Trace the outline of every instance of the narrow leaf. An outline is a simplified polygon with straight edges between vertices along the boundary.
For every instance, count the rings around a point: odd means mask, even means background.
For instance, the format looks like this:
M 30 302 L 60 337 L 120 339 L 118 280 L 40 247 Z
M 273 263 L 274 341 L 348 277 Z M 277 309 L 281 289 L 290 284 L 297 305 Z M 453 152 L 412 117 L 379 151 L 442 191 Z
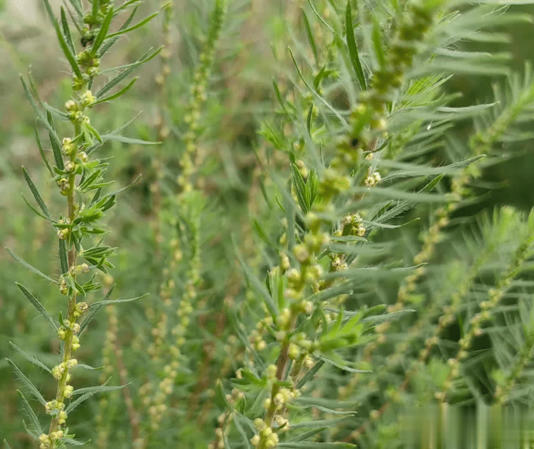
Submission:
M 33 409 L 24 395 L 22 391 L 18 390 L 17 391 L 22 401 L 23 406 L 27 414 L 31 421 L 33 428 L 31 433 L 34 437 L 38 437 L 42 433 L 42 429 L 37 416 Z
M 68 260 L 66 247 L 65 242 L 65 240 L 59 239 L 59 254 L 60 262 L 61 274 L 63 274 L 67 272 L 69 268 L 68 265 Z
M 354 70 L 358 79 L 360 86 L 362 90 L 367 90 L 366 82 L 363 70 L 361 64 L 355 39 L 354 33 L 354 29 L 352 19 L 352 15 L 351 0 L 347 0 L 346 13 L 346 19 L 345 23 L 346 31 L 347 44 L 349 51 L 350 59 Z
M 8 248 L 6 248 L 6 249 L 11 256 L 18 262 L 24 266 L 31 271 L 50 282 L 57 284 L 57 281 L 55 280 L 43 273 L 39 270 L 22 259 L 13 252 Z
M 40 303 L 34 295 L 21 284 L 15 283 L 19 289 L 23 292 L 26 297 L 32 304 L 36 309 L 52 326 L 57 331 L 57 327 L 51 316 L 46 310 L 44 306 Z
M 107 38 L 111 38 L 125 34 L 143 26 L 144 25 L 149 22 L 159 14 L 159 12 L 155 12 L 147 17 L 136 24 L 130 27 L 118 31 L 107 36 Z
M 70 31 L 70 30 L 65 12 L 64 8 L 62 6 L 60 9 L 60 14 L 62 29 L 64 35 L 66 40 L 66 42 L 70 49 L 73 54 L 75 54 L 75 49 Z
M 70 413 L 80 405 L 84 402 L 89 399 L 96 394 L 100 392 L 118 390 L 123 388 L 126 386 L 106 387 L 101 386 L 100 389 L 91 389 L 70 403 L 66 408 L 66 413 Z M 93 388 L 92 386 L 88 388 Z
M 50 19 L 55 29 L 58 40 L 61 48 L 73 71 L 78 78 L 82 78 L 82 74 L 75 57 L 73 53 L 69 47 L 56 19 L 49 3 L 49 0 L 43 0 L 45 4 L 46 9 Z
M 147 293 L 145 294 L 137 297 L 121 299 L 111 300 L 105 300 L 92 303 L 90 307 L 95 307 L 111 305 L 115 304 L 132 302 L 140 300 L 150 295 Z
M 121 96 L 127 92 L 135 83 L 138 79 L 138 77 L 136 77 L 130 81 L 127 85 L 114 94 L 111 95 L 107 97 L 101 98 L 93 104 L 97 104 L 113 100 Z
M 37 129 L 35 128 L 34 127 L 34 132 L 36 141 L 39 151 L 41 157 L 45 165 L 49 172 L 49 173 L 53 175 L 53 172 L 47 159 L 42 146 Z
M 289 442 L 279 443 L 277 447 L 279 448 L 298 449 L 350 449 L 358 447 L 354 444 L 339 442 L 317 442 L 303 441 L 301 442 Z
M 95 37 L 91 51 L 94 56 L 96 53 L 104 41 L 109 30 L 110 25 L 114 14 L 114 11 L 112 7 L 110 7 L 103 21 L 99 31 L 96 37 Z
M 51 372 L 49 368 L 40 360 L 35 355 L 27 353 L 27 352 L 22 349 L 14 343 L 10 341 L 10 345 L 17 351 L 28 361 L 38 367 L 49 373 Z
M 100 98 L 111 89 L 119 83 L 138 67 L 143 64 L 149 61 L 157 55 L 161 51 L 163 47 L 161 47 L 151 53 L 149 53 L 133 63 L 129 65 L 116 76 L 113 78 L 97 92 L 97 98 Z
M 41 209 L 44 215 L 48 218 L 50 218 L 49 212 L 45 203 L 44 202 L 35 185 L 24 167 L 22 167 L 23 174 L 26 181 L 34 197 L 34 198 Z
M 56 165 L 60 170 L 64 169 L 63 157 L 61 151 L 59 140 L 55 131 L 54 127 L 53 118 L 51 112 L 47 110 L 46 118 L 47 126 L 49 130 L 49 137 Z
M 24 374 L 12 360 L 6 359 L 7 362 L 11 365 L 19 379 L 28 390 L 28 392 L 32 394 L 43 406 L 46 404 L 46 401 L 39 391 L 31 381 Z
M 314 37 L 308 18 L 305 12 L 303 10 L 303 17 L 305 26 L 306 34 L 312 50 L 316 64 L 318 64 L 319 59 L 318 55 L 317 46 Z

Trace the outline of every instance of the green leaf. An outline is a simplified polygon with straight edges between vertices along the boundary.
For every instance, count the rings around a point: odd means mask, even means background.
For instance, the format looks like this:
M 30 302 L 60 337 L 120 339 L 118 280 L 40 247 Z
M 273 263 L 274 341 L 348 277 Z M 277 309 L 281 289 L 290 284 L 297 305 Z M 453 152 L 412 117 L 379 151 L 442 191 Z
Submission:
M 99 54 L 99 57 L 101 57 L 118 41 L 119 37 L 114 37 L 116 38 L 109 39 L 105 42 Z M 132 21 L 138 9 L 137 5 L 132 11 L 129 16 L 119 29 L 120 30 L 126 29 Z M 115 12 L 117 13 L 121 10 L 124 5 L 121 5 Z M 137 1 L 139 0 L 134 0 Z
M 26 352 L 14 343 L 10 341 L 10 345 L 17 351 L 28 361 L 38 367 L 51 374 L 51 370 L 40 360 L 34 355 Z
M 98 305 L 98 306 L 91 308 L 90 309 L 85 315 L 81 323 L 80 324 L 80 330 L 79 334 L 82 334 L 87 327 L 104 305 Z M 114 289 L 114 287 L 113 287 L 105 294 L 105 299 L 109 298 Z
M 224 390 L 224 388 L 220 379 L 218 379 L 216 383 L 214 400 L 218 407 L 223 408 L 227 410 L 233 410 L 233 406 L 231 404 L 226 398 L 226 394 Z
M 43 0 L 45 4 L 46 9 L 50 19 L 55 29 L 58 40 L 61 48 L 72 69 L 74 73 L 78 78 L 82 78 L 82 74 L 80 69 L 77 63 L 75 56 L 69 47 L 56 19 L 49 3 L 49 0 Z
M 397 199 L 411 201 L 415 203 L 440 202 L 447 202 L 451 199 L 449 195 L 445 194 L 434 194 L 419 192 L 412 192 L 399 190 L 391 188 L 378 187 L 376 186 L 371 189 L 366 187 L 354 187 L 351 192 L 359 194 L 362 193 L 370 195 L 374 195 L 391 199 Z
M 39 151 L 41 157 L 44 163 L 50 174 L 54 175 L 52 168 L 51 168 L 44 152 L 44 150 L 41 143 L 37 129 L 38 128 L 34 128 L 34 132 L 35 138 Z
M 44 406 L 46 403 L 46 401 L 39 391 L 35 386 L 24 374 L 18 367 L 14 362 L 9 359 L 5 360 L 11 365 L 15 372 L 17 376 L 24 386 L 28 391 L 30 393 Z
M 289 53 L 296 70 L 299 77 L 314 96 L 326 106 L 338 119 L 343 125 L 347 126 L 347 123 L 344 117 L 340 114 L 338 110 L 328 103 L 309 83 L 305 78 L 299 66 L 298 65 L 293 53 L 289 47 L 288 49 Z
M 252 287 L 264 300 L 266 306 L 273 317 L 277 316 L 276 315 L 276 306 L 271 296 L 267 290 L 264 285 L 255 275 L 246 263 L 243 258 L 236 245 L 235 244 L 235 249 L 238 259 L 243 270 Z
M 24 196 L 25 195 L 21 195 L 23 200 L 28 207 L 37 215 L 42 218 L 49 221 L 53 221 L 48 217 L 47 217 L 44 215 L 31 204 Z
M 87 445 L 88 441 L 83 442 L 70 438 L 65 438 L 65 437 L 61 440 L 68 445 L 75 446 L 83 446 Z
M 118 31 L 107 36 L 108 39 L 116 37 L 130 32 L 141 27 L 152 20 L 154 18 L 159 14 L 159 12 L 155 12 L 147 17 L 136 24 L 132 26 Z
M 51 140 L 54 138 L 56 142 L 60 142 L 54 129 L 50 124 L 37 103 L 36 100 L 40 102 L 34 89 L 34 87 L 31 79 L 31 75 L 28 75 L 28 80 L 30 84 L 30 88 L 27 84 L 22 76 L 20 76 L 20 80 L 23 86 L 25 94 L 29 101 L 37 116 L 44 126 L 48 129 Z
M 338 424 L 344 421 L 351 419 L 351 417 L 343 416 L 345 417 L 338 418 L 321 420 L 305 421 L 290 424 L 292 429 L 303 428 L 315 428 L 317 427 L 328 428 Z
M 121 96 L 127 92 L 135 83 L 138 79 L 138 77 L 135 77 L 124 87 L 114 94 L 111 95 L 107 97 L 102 98 L 96 101 L 94 104 L 97 104 L 113 100 Z
M 296 399 L 294 402 L 295 405 L 305 408 L 315 408 L 324 412 L 336 415 L 354 415 L 356 412 L 353 410 L 341 410 L 343 409 L 356 407 L 356 404 L 353 402 L 342 401 L 334 399 L 330 399 L 310 397 L 304 397 L 304 396 Z
M 47 218 L 50 218 L 49 212 L 46 205 L 43 200 L 38 190 L 24 167 L 22 167 L 23 175 L 36 201 L 43 213 Z
M 143 295 L 136 297 L 122 299 L 110 300 L 106 300 L 95 302 L 91 304 L 90 308 L 104 306 L 117 304 L 126 303 L 138 301 L 151 295 L 148 293 L 143 294 Z
M 149 52 L 135 62 L 126 66 L 118 75 L 113 78 L 100 89 L 97 93 L 97 98 L 101 98 L 107 92 L 124 79 L 139 66 L 149 61 L 157 55 L 161 51 L 163 47 L 160 47 L 151 53 Z
M 96 53 L 104 41 L 109 30 L 110 25 L 112 19 L 114 15 L 114 11 L 112 7 L 109 7 L 108 13 L 106 15 L 104 19 L 97 35 L 94 40 L 93 45 L 91 51 L 94 56 Z
M 287 442 L 279 443 L 277 447 L 279 448 L 298 449 L 350 449 L 358 447 L 354 444 L 339 442 L 318 442 L 304 441 L 302 442 Z
M 85 123 L 81 126 L 88 132 L 88 134 L 94 137 L 98 140 L 99 143 L 103 143 L 103 140 L 98 131 L 98 130 L 89 123 Z
M 86 446 L 88 442 L 89 441 L 79 441 L 72 438 L 64 438 L 60 441 L 62 441 L 67 444 L 67 448 L 69 446 Z
M 373 46 L 377 60 L 381 68 L 386 65 L 386 60 L 384 54 L 381 33 L 380 26 L 377 20 L 374 20 L 373 23 L 372 38 Z
M 321 360 L 322 360 L 329 364 L 334 366 L 339 369 L 347 372 L 356 374 L 363 373 L 369 373 L 372 371 L 359 369 L 354 367 L 350 366 L 351 363 L 332 353 L 327 357 L 323 355 L 319 356 Z M 340 345 L 343 349 L 355 344 L 350 343 L 346 343 L 342 341 Z
M 41 315 L 51 324 L 53 328 L 57 331 L 57 326 L 51 316 L 47 311 L 44 306 L 40 303 L 34 295 L 21 284 L 15 283 L 19 289 L 23 292 L 26 297 Z
M 21 399 L 24 409 L 31 421 L 33 429 L 28 429 L 31 435 L 36 438 L 42 433 L 42 429 L 37 416 L 33 409 L 24 395 L 22 391 L 18 390 L 17 391 Z
M 48 126 L 49 132 L 49 138 L 53 153 L 56 165 L 60 170 L 64 169 L 63 157 L 61 151 L 60 143 L 54 128 L 53 118 L 51 112 L 47 110 L 46 118 L 46 122 Z
M 162 142 L 154 141 L 148 141 L 140 139 L 132 138 L 120 135 L 114 134 L 106 134 L 101 136 L 104 142 L 109 141 L 116 141 L 127 144 L 140 145 L 158 145 Z
M 61 21 L 62 31 L 65 37 L 67 45 L 68 45 L 73 55 L 74 53 L 75 55 L 75 49 L 70 31 L 70 30 L 65 12 L 64 8 L 62 6 L 60 9 L 60 15 Z
M 347 0 L 345 23 L 346 32 L 347 44 L 349 51 L 350 59 L 354 70 L 362 90 L 367 90 L 366 82 L 364 74 L 360 60 L 354 34 L 354 28 L 352 20 L 352 15 L 351 0 Z
M 318 55 L 317 46 L 315 41 L 314 34 L 312 31 L 308 18 L 304 10 L 303 12 L 303 18 L 305 26 L 306 34 L 312 50 L 314 56 L 315 62 L 317 65 L 319 63 L 319 59 Z
M 313 378 L 313 377 L 320 369 L 325 363 L 323 360 L 319 360 L 302 378 L 297 384 L 297 388 L 301 388 L 309 381 Z
M 100 7 L 100 0 L 91 0 L 92 8 L 92 13 L 91 11 L 92 17 L 93 18 L 97 18 Z
M 78 15 L 81 17 L 83 16 L 83 9 L 80 0 L 69 0 L 71 5 L 72 5 Z
M 18 262 L 24 266 L 31 271 L 50 282 L 57 284 L 57 281 L 48 276 L 22 259 L 13 252 L 8 248 L 6 248 L 6 249 L 11 256 Z
M 67 406 L 65 412 L 70 413 L 74 410 L 80 405 L 84 402 L 89 399 L 96 394 L 102 392 L 106 392 L 119 390 L 127 386 L 107 386 L 103 385 L 96 387 L 91 387 L 79 389 L 74 391 L 72 395 L 78 394 L 82 394 L 77 399 L 73 401 Z
M 59 239 L 59 254 L 60 262 L 61 274 L 67 273 L 69 269 L 68 264 L 67 250 L 66 249 L 65 240 Z
M 246 418 L 242 415 L 236 414 L 234 417 L 234 422 L 235 426 L 243 441 L 247 449 L 251 449 L 251 445 L 247 434 L 243 428 L 243 425 L 242 425 Z
M 93 395 L 97 393 L 103 392 L 114 391 L 122 389 L 127 385 L 117 386 L 108 386 L 104 384 L 104 385 L 93 386 L 91 387 L 86 387 L 74 390 L 72 394 L 73 396 L 84 395 L 89 393 Z
M 306 189 L 306 184 L 298 168 L 295 164 L 291 164 L 292 171 L 293 177 L 293 183 L 297 196 L 298 201 L 301 208 L 304 214 L 307 214 L 310 209 L 310 204 L 307 203 L 305 191 Z

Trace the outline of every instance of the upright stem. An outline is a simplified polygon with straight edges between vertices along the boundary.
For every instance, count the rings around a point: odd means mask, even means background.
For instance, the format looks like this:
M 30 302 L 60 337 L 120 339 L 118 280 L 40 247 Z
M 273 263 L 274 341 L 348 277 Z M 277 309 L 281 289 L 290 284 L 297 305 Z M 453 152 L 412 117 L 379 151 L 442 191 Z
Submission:
M 66 396 L 65 392 L 67 384 L 70 379 L 69 366 L 69 361 L 71 360 L 73 349 L 73 343 L 74 331 L 69 325 L 66 330 L 64 344 L 64 351 L 62 359 L 62 364 L 65 368 L 58 382 L 56 394 L 55 398 L 58 404 L 64 404 Z M 76 212 L 75 193 L 75 180 L 76 176 L 74 173 L 68 176 L 67 208 L 67 215 L 70 224 L 74 221 Z M 74 314 L 76 310 L 77 298 L 78 297 L 75 289 L 68 300 L 67 320 L 72 323 L 76 321 Z M 49 429 L 49 435 L 51 435 L 59 429 L 62 422 L 64 423 L 66 418 L 63 409 L 52 418 Z M 72 272 L 73 279 L 75 276 L 74 271 L 71 269 L 76 266 L 77 253 L 76 246 L 71 243 L 71 247 L 68 252 L 68 270 Z M 81 132 L 80 125 L 76 123 L 74 126 L 75 137 Z M 74 162 L 77 156 L 77 151 L 73 151 L 70 157 L 70 161 Z M 51 438 L 51 449 L 55 449 L 58 440 Z

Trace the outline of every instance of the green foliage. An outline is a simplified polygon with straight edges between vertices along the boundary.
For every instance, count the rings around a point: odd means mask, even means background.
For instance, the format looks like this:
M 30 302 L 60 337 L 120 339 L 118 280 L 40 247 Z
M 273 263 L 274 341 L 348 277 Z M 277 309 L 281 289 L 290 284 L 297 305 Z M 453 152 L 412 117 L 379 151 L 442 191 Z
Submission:
M 12 27 L 3 27 L 18 11 L 0 2 L 0 57 L 9 62 L 0 77 L 6 121 L 0 128 L 6 154 L 0 161 L 0 234 L 7 250 L 0 258 L 0 349 L 7 357 L 0 364 L 0 391 L 6 407 L 0 411 L 0 431 L 12 447 L 54 449 L 85 445 L 101 449 L 182 447 L 220 449 L 328 448 L 527 447 L 532 414 L 534 337 L 532 263 L 534 252 L 534 213 L 509 206 L 518 202 L 490 177 L 519 156 L 531 159 L 534 82 L 528 61 L 510 61 L 509 34 L 530 23 L 529 2 L 422 0 L 260 2 L 245 0 L 158 1 L 154 0 L 45 0 Z M 30 61 L 34 72 L 22 77 L 21 89 L 4 89 Z M 509 170 L 501 181 L 512 182 L 516 173 Z M 508 205 L 495 202 L 498 192 Z

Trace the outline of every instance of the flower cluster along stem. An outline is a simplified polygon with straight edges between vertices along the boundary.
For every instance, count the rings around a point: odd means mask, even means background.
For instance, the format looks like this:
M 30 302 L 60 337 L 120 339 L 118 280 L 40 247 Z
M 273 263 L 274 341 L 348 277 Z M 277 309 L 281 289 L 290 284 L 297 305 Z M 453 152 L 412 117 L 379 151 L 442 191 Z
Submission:
M 525 343 L 508 372 L 501 376 L 495 376 L 497 385 L 496 386 L 494 394 L 494 401 L 500 404 L 505 404 L 510 401 L 513 388 L 520 378 L 528 364 L 534 357 L 534 334 L 531 330 L 526 336 Z
M 23 82 L 26 93 L 41 121 L 48 129 L 55 165 L 52 169 L 43 152 L 38 139 L 42 157 L 58 188 L 59 192 L 65 199 L 65 212 L 57 219 L 53 219 L 34 185 L 28 181 L 40 208 L 56 229 L 59 242 L 60 265 L 61 273 L 58 282 L 60 294 L 66 296 L 66 314 L 60 316 L 58 334 L 62 350 L 59 364 L 50 370 L 57 383 L 54 399 L 45 403 L 46 413 L 51 416 L 47 433 L 39 435 L 40 449 L 53 449 L 64 447 L 66 438 L 72 440 L 74 436 L 68 433 L 66 404 L 75 392 L 71 384 L 72 370 L 78 363 L 73 354 L 80 348 L 79 335 L 82 323 L 81 318 L 90 306 L 83 300 L 89 292 L 103 288 L 96 275 L 98 271 L 105 273 L 114 265 L 108 260 L 115 250 L 101 243 L 93 244 L 94 236 L 106 233 L 98 222 L 115 203 L 116 193 L 105 194 L 106 184 L 103 175 L 108 164 L 88 155 L 105 143 L 104 139 L 91 123 L 89 110 L 100 103 L 112 100 L 127 91 L 129 86 L 110 96 L 104 94 L 125 78 L 127 73 L 123 72 L 116 78 L 109 81 L 94 95 L 92 90 L 100 70 L 100 60 L 122 34 L 129 32 L 128 23 L 133 17 L 133 13 L 119 31 L 113 33 L 109 32 L 113 20 L 127 5 L 114 9 L 113 0 L 93 0 L 87 11 L 80 3 L 76 3 L 70 19 L 79 33 L 79 40 L 72 37 L 65 7 L 60 6 L 61 20 L 57 20 L 48 0 L 43 0 L 46 11 L 55 29 L 59 44 L 72 70 L 71 76 L 72 96 L 64 105 L 64 111 L 49 107 L 39 100 L 35 86 L 31 83 L 31 89 Z M 61 139 L 53 121 L 55 115 L 71 122 L 72 134 Z
M 68 284 L 64 274 L 60 282 L 60 292 L 69 295 L 67 310 L 67 317 L 59 331 L 59 336 L 63 343 L 63 351 L 62 362 L 54 368 L 53 375 L 58 380 L 55 400 L 47 403 L 47 412 L 52 414 L 48 435 L 44 434 L 40 437 L 41 449 L 49 448 L 55 449 L 63 437 L 66 426 L 67 414 L 64 410 L 65 406 L 65 400 L 72 395 L 73 387 L 68 383 L 71 379 L 70 371 L 78 362 L 71 356 L 79 347 L 79 341 L 77 336 L 80 326 L 78 320 L 87 309 L 87 303 L 77 303 L 78 290 L 76 286 L 77 278 L 80 274 L 88 272 L 90 268 L 86 263 L 76 265 L 78 252 L 69 228 L 65 227 L 58 230 L 58 237 L 66 242 L 68 249 Z M 86 88 L 97 73 L 92 69 L 100 64 L 95 59 L 87 68 L 86 79 L 73 78 L 73 87 L 78 93 L 77 98 L 67 101 L 65 107 L 74 129 L 74 138 L 67 137 L 63 139 L 63 152 L 68 159 L 64 166 L 68 176 L 58 178 L 58 185 L 62 194 L 66 196 L 67 210 L 67 220 L 62 220 L 62 224 L 73 225 L 81 206 L 76 202 L 76 164 L 81 163 L 88 163 L 88 156 L 84 151 L 92 142 L 82 130 L 82 124 L 89 125 L 89 119 L 85 114 L 86 109 L 95 102 L 94 95 Z
M 466 191 L 469 184 L 474 180 L 481 176 L 480 162 L 476 160 L 473 164 L 463 169 L 461 173 L 452 179 L 450 193 L 451 201 L 435 210 L 432 225 L 423 234 L 421 250 L 413 257 L 413 264 L 420 266 L 403 281 L 398 291 L 396 302 L 388 307 L 388 312 L 397 312 L 403 309 L 417 289 L 418 281 L 426 274 L 427 264 L 432 258 L 438 244 L 443 238 L 443 232 L 448 225 L 452 214 L 462 206 L 462 199 L 466 197 Z M 490 152 L 495 145 L 517 119 L 527 106 L 534 101 L 534 85 L 526 88 L 512 104 L 503 109 L 489 126 L 473 135 L 470 141 L 471 152 L 475 156 L 481 156 Z M 392 322 L 384 322 L 377 331 L 379 337 L 366 347 L 364 357 L 369 362 L 372 353 L 376 351 L 381 345 L 387 342 L 387 331 L 392 327 Z
M 100 379 L 102 383 L 111 378 L 115 371 L 115 367 L 112 361 L 114 354 L 114 346 L 118 337 L 118 321 L 114 308 L 108 307 L 106 310 L 108 319 L 105 342 L 102 351 L 102 372 Z M 108 441 L 110 433 L 109 417 L 110 409 L 109 399 L 104 396 L 99 400 L 98 407 L 98 414 L 95 420 L 98 426 L 98 433 L 96 439 L 96 446 L 100 449 L 106 449 L 108 446 Z
M 194 231 L 193 245 L 194 249 L 190 262 L 190 266 L 186 275 L 187 280 L 181 299 L 176 311 L 176 315 L 177 321 L 171 330 L 171 338 L 166 348 L 165 358 L 167 362 L 163 369 L 164 375 L 163 379 L 159 382 L 151 399 L 149 397 L 146 391 L 149 418 L 147 424 L 145 443 L 149 442 L 151 434 L 158 430 L 161 422 L 168 408 L 168 399 L 173 393 L 178 370 L 183 362 L 184 355 L 182 349 L 186 341 L 186 334 L 191 320 L 191 316 L 197 296 L 197 290 L 201 281 L 200 264 L 198 229 Z
M 520 270 L 534 244 L 534 233 L 530 228 L 526 237 L 517 249 L 510 264 L 505 272 L 500 277 L 495 288 L 490 289 L 488 293 L 489 299 L 480 303 L 480 311 L 472 317 L 469 321 L 466 332 L 459 341 L 459 348 L 455 356 L 449 359 L 448 363 L 451 369 L 442 387 L 441 391 L 435 394 L 436 399 L 442 402 L 446 402 L 448 398 L 448 394 L 453 387 L 453 381 L 459 376 L 461 368 L 461 363 L 468 357 L 470 349 L 475 339 L 483 333 L 483 326 L 491 320 L 493 311 L 497 307 Z
M 176 203 L 188 220 L 190 237 L 186 248 L 182 248 L 177 238 L 170 239 L 171 260 L 169 268 L 165 270 L 163 280 L 160 286 L 160 296 L 163 301 L 163 307 L 153 330 L 153 340 L 150 345 L 149 352 L 153 360 L 158 363 L 164 359 L 163 377 L 156 385 L 146 384 L 141 389 L 142 402 L 147 406 L 148 416 L 145 427 L 145 445 L 149 444 L 152 435 L 158 430 L 168 408 L 168 401 L 173 392 L 178 371 L 184 362 L 183 346 L 186 342 L 186 334 L 190 324 L 193 308 L 197 306 L 198 290 L 202 283 L 200 251 L 200 218 L 196 211 L 188 211 L 189 195 L 195 196 L 196 192 L 193 179 L 197 173 L 197 168 L 193 164 L 200 135 L 201 109 L 207 98 L 206 89 L 214 61 L 214 53 L 220 34 L 227 7 L 227 0 L 216 0 L 207 39 L 199 59 L 199 64 L 195 71 L 191 88 L 191 98 L 185 119 L 187 129 L 184 135 L 185 150 L 179 161 L 181 172 L 177 180 L 180 189 Z M 186 268 L 184 275 L 185 280 L 181 286 L 181 296 L 176 310 L 175 323 L 169 330 L 169 320 L 173 294 L 176 290 L 176 284 L 173 278 L 177 269 L 184 264 Z M 170 42 L 169 26 L 172 15 L 171 4 L 164 6 L 164 38 L 167 46 Z M 165 80 L 169 73 L 168 56 L 165 52 L 162 56 L 162 71 L 155 81 L 163 88 Z M 172 232 L 186 233 L 184 225 L 175 221 L 171 222 Z
M 182 192 L 188 192 L 194 189 L 195 180 L 191 179 L 196 175 L 197 169 L 196 159 L 198 151 L 197 144 L 198 137 L 202 131 L 201 126 L 201 109 L 207 99 L 207 85 L 212 71 L 216 46 L 219 40 L 222 28 L 227 11 L 228 5 L 228 0 L 216 0 L 205 45 L 199 57 L 199 63 L 193 75 L 193 82 L 191 88 L 191 100 L 187 108 L 185 119 L 187 126 L 187 131 L 184 136 L 185 151 L 181 154 L 180 165 L 181 172 L 177 180 Z
M 296 386 L 301 373 L 314 365 L 313 355 L 318 343 L 307 339 L 305 335 L 295 334 L 296 325 L 313 311 L 313 304 L 305 300 L 306 295 L 321 288 L 322 268 L 317 258 L 329 243 L 331 236 L 322 229 L 331 227 L 329 223 L 320 218 L 320 214 L 329 209 L 335 200 L 344 194 L 351 186 L 350 172 L 359 160 L 359 156 L 362 151 L 371 157 L 378 147 L 378 141 L 387 137 L 387 108 L 392 96 L 401 85 L 403 76 L 412 65 L 418 43 L 432 24 L 432 14 L 435 3 L 410 2 L 405 13 L 400 17 L 396 34 L 392 40 L 390 55 L 391 64 L 378 70 L 374 75 L 369 90 L 361 93 L 359 104 L 351 115 L 351 132 L 338 148 L 329 166 L 319 177 L 319 190 L 323 201 L 314 205 L 306 218 L 307 230 L 301 242 L 293 247 L 293 258 L 297 266 L 292 267 L 288 256 L 284 254 L 280 266 L 271 271 L 285 274 L 288 287 L 283 295 L 289 302 L 288 307 L 279 311 L 276 323 L 280 349 L 276 364 L 267 367 L 267 376 L 271 383 L 269 397 L 266 401 L 264 419 L 258 418 L 255 423 L 257 431 L 250 442 L 258 449 L 271 449 L 278 445 L 280 433 L 290 427 L 287 417 L 287 404 L 301 393 Z M 335 235 L 344 235 L 345 230 L 354 235 L 365 233 L 360 217 L 356 214 L 347 217 Z M 363 182 L 366 187 L 371 188 L 380 182 L 380 174 L 370 167 L 368 174 Z M 347 268 L 342 258 L 334 255 L 330 270 L 341 271 Z M 290 373 L 286 373 L 289 360 L 294 360 L 295 368 Z M 289 378 L 293 388 L 282 387 L 281 382 Z M 271 324 L 268 316 L 264 321 L 266 327 Z
M 162 144 L 155 147 L 155 154 L 151 160 L 154 179 L 150 186 L 150 190 L 153 197 L 153 205 L 152 209 L 153 215 L 154 238 L 156 257 L 160 256 L 160 248 L 164 238 L 162 234 L 160 213 L 162 204 L 162 188 L 161 184 L 164 176 L 164 172 L 163 167 L 164 163 L 162 155 L 163 149 L 163 145 L 169 137 L 170 131 L 166 118 L 166 109 L 168 90 L 167 82 L 171 73 L 170 60 L 172 52 L 171 25 L 174 13 L 174 1 L 164 1 L 161 6 L 162 14 L 162 42 L 164 47 L 160 53 L 160 70 L 155 79 L 155 83 L 157 87 L 159 96 L 159 107 L 157 112 L 156 121 L 157 140 Z
M 368 419 L 348 436 L 344 441 L 357 441 L 365 433 L 373 422 L 377 422 L 384 413 L 393 405 L 400 402 L 402 398 L 401 393 L 409 387 L 410 381 L 424 363 L 430 358 L 432 351 L 440 342 L 440 336 L 453 321 L 461 309 L 465 298 L 480 272 L 483 266 L 495 251 L 493 244 L 485 247 L 483 251 L 475 260 L 451 298 L 449 305 L 442 308 L 440 302 L 436 308 L 441 312 L 436 326 L 432 326 L 432 334 L 425 338 L 423 346 L 419 351 L 416 358 L 412 359 L 404 374 L 403 379 L 398 388 L 393 389 L 387 392 L 387 399 L 380 408 L 371 411 Z M 386 366 L 382 371 L 386 373 L 393 372 L 404 360 L 403 356 L 412 344 L 412 339 L 409 338 L 405 341 L 398 343 L 392 353 L 399 357 L 390 357 Z M 428 317 L 425 313 L 414 323 L 408 332 L 415 340 L 421 335 L 417 331 L 417 327 L 422 327 Z M 352 380 L 344 389 L 341 398 L 349 397 L 358 384 Z M 353 379 L 360 380 L 355 375 Z M 376 379 L 370 382 L 376 383 Z

